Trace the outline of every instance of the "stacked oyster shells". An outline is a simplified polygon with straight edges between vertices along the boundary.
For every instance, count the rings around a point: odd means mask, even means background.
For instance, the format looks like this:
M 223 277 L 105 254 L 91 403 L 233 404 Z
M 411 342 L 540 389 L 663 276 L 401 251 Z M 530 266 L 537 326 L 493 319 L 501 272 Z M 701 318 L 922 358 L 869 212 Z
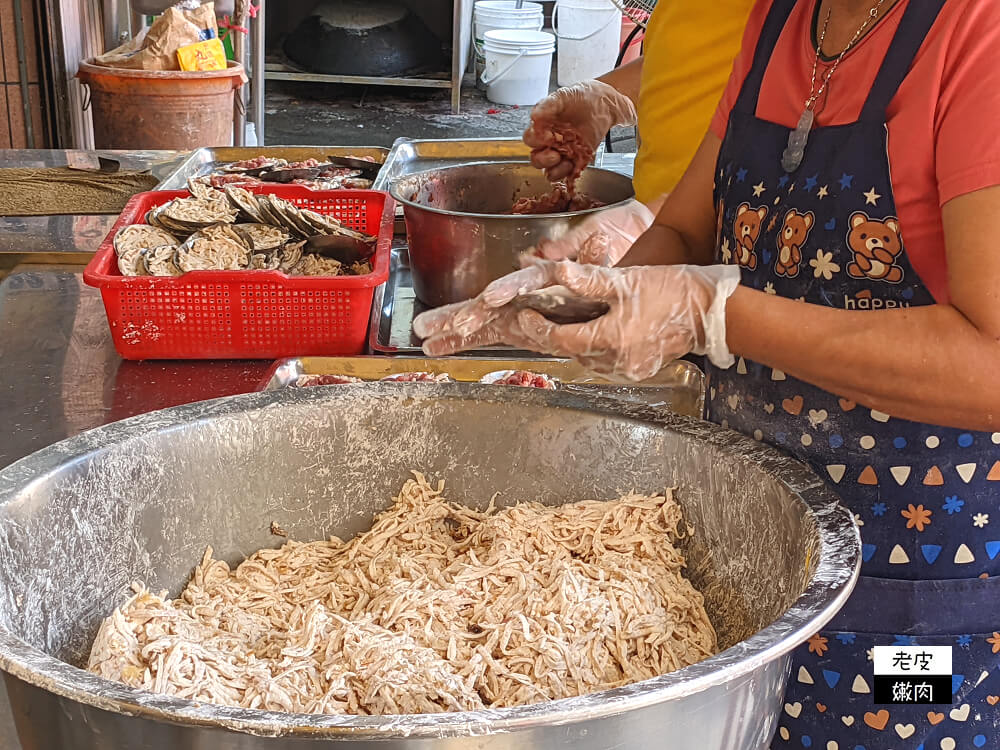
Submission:
M 306 276 L 362 275 L 372 273 L 368 261 L 346 265 L 332 258 L 304 250 L 307 238 L 320 235 L 341 235 L 374 245 L 375 237 L 346 228 L 335 218 L 302 208 L 287 200 L 268 194 L 256 195 L 242 188 L 230 186 L 218 191 L 190 181 L 191 196 L 174 199 L 147 212 L 144 224 L 125 226 L 116 233 L 113 242 L 118 258 L 119 271 L 126 276 L 179 276 L 190 271 L 209 270 L 279 270 L 289 275 Z

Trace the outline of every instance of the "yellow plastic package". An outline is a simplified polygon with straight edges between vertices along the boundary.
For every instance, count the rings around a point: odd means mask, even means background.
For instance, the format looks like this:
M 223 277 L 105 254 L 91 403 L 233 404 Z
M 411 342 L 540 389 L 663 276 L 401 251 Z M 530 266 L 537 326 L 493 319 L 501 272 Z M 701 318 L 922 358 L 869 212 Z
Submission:
M 200 42 L 180 47 L 177 51 L 177 57 L 181 71 L 199 71 L 222 70 L 226 69 L 227 63 L 225 49 L 221 39 L 213 38 Z

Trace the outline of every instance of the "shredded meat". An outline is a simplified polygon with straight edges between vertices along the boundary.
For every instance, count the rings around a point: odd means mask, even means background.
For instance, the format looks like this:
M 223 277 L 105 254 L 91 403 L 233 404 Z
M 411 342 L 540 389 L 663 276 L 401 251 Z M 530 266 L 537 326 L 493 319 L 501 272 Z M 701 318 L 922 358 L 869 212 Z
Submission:
M 650 678 L 702 660 L 716 651 L 716 637 L 699 593 L 681 573 L 686 563 L 674 544 L 690 532 L 673 497 L 628 495 L 615 502 L 586 501 L 553 508 L 530 502 L 486 513 L 450 503 L 421 474 L 414 474 L 390 508 L 376 517 L 372 529 L 349 541 L 288 542 L 279 549 L 261 549 L 233 570 L 208 550 L 180 597 L 172 601 L 136 585 L 136 595 L 112 613 L 99 630 L 88 664 L 89 671 L 140 689 L 223 705 L 309 713 L 385 715 L 508 707 L 585 694 Z

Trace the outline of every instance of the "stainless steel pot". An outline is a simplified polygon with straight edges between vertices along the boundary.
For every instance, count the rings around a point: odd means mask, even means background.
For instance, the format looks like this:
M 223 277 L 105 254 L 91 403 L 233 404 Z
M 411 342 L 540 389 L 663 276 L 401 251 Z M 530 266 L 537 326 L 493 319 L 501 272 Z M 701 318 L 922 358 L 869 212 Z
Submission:
M 415 294 L 426 305 L 438 306 L 471 298 L 480 293 L 489 282 L 517 269 L 519 255 L 543 239 L 557 239 L 583 217 L 600 209 L 540 215 L 510 215 L 510 211 L 516 199 L 546 195 L 553 188 L 542 172 L 525 162 L 482 162 L 421 172 L 400 177 L 390 184 L 389 192 L 404 208 L 410 263 Z M 577 189 L 610 207 L 624 202 L 634 196 L 630 179 L 617 173 L 597 168 L 587 168 L 578 180 Z
M 721 428 L 652 409 L 566 393 L 460 385 L 380 384 L 255 394 L 179 407 L 103 427 L 45 449 L 0 472 L 0 659 L 24 750 L 281 750 L 332 746 L 366 750 L 763 750 L 774 731 L 789 670 L 789 651 L 825 624 L 850 594 L 859 567 L 860 541 L 852 518 L 817 477 L 791 458 Z M 268 530 L 273 520 L 299 540 L 351 535 L 369 526 L 373 512 L 385 508 L 412 468 L 448 480 L 450 497 L 484 507 L 496 491 L 502 506 L 524 498 L 553 504 L 675 485 L 694 534 L 685 547 L 690 575 L 703 592 L 724 651 L 696 665 L 625 688 L 526 707 L 469 713 L 379 717 L 302 715 L 224 708 L 137 691 L 79 670 L 101 619 L 126 598 L 133 579 L 178 593 L 207 544 L 232 564 L 259 547 L 281 544 Z

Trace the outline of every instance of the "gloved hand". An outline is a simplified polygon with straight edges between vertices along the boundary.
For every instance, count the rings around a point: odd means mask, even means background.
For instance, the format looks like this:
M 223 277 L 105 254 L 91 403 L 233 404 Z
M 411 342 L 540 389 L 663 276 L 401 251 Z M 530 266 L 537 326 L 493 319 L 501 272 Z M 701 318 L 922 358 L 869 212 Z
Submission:
M 627 253 L 636 240 L 651 226 L 655 218 L 653 212 L 642 203 L 632 200 L 622 205 L 589 214 L 559 239 L 541 241 L 535 248 L 534 255 L 549 260 L 574 260 L 582 264 L 596 265 L 609 267 L 617 264 Z
M 637 201 L 631 201 L 624 205 L 591 214 L 557 240 L 543 240 L 534 249 L 534 254 L 526 254 L 522 259 L 523 269 L 491 282 L 481 296 L 482 305 L 473 316 L 470 309 L 460 318 L 462 328 L 479 327 L 476 321 L 488 314 L 487 308 L 498 308 L 508 303 L 517 295 L 546 286 L 547 273 L 538 262 L 539 258 L 550 260 L 574 260 L 582 264 L 605 266 L 613 266 L 625 256 L 634 243 L 653 223 L 654 215 L 645 205 Z
M 536 167 L 544 170 L 550 181 L 562 180 L 576 172 L 588 163 L 608 131 L 615 125 L 633 125 L 638 121 L 635 106 L 629 98 L 610 85 L 596 80 L 587 80 L 557 90 L 536 104 L 531 113 L 531 122 L 523 137 L 524 142 L 532 149 L 531 160 Z M 563 145 L 559 139 L 566 133 L 575 134 L 576 141 L 572 148 L 559 150 Z M 569 151 L 580 149 L 576 159 Z
M 414 330 L 424 341 L 424 352 L 429 356 L 442 356 L 466 349 L 503 342 L 553 356 L 573 358 L 592 371 L 636 381 L 650 378 L 671 361 L 689 352 L 706 355 L 718 367 L 730 367 L 734 359 L 726 343 L 725 304 L 740 282 L 740 269 L 734 265 L 696 266 L 655 266 L 620 268 L 603 268 L 567 262 L 555 263 L 540 260 L 536 265 L 546 276 L 539 288 L 549 285 L 561 285 L 577 296 L 607 301 L 611 310 L 598 320 L 583 324 L 557 325 L 531 310 L 514 311 L 511 307 L 489 308 L 486 315 L 468 313 L 485 308 L 480 298 L 423 314 L 414 321 Z M 479 324 L 478 329 L 471 326 L 470 319 Z
M 503 344 L 530 351 L 536 351 L 537 343 L 527 336 L 522 327 L 521 315 L 528 313 L 538 315 L 532 311 L 519 311 L 512 307 L 488 308 L 477 299 L 445 306 L 425 312 L 414 319 L 413 328 L 415 334 L 423 340 L 423 351 L 428 357 L 446 356 L 459 352 Z M 464 323 L 454 325 L 455 316 L 464 319 Z

